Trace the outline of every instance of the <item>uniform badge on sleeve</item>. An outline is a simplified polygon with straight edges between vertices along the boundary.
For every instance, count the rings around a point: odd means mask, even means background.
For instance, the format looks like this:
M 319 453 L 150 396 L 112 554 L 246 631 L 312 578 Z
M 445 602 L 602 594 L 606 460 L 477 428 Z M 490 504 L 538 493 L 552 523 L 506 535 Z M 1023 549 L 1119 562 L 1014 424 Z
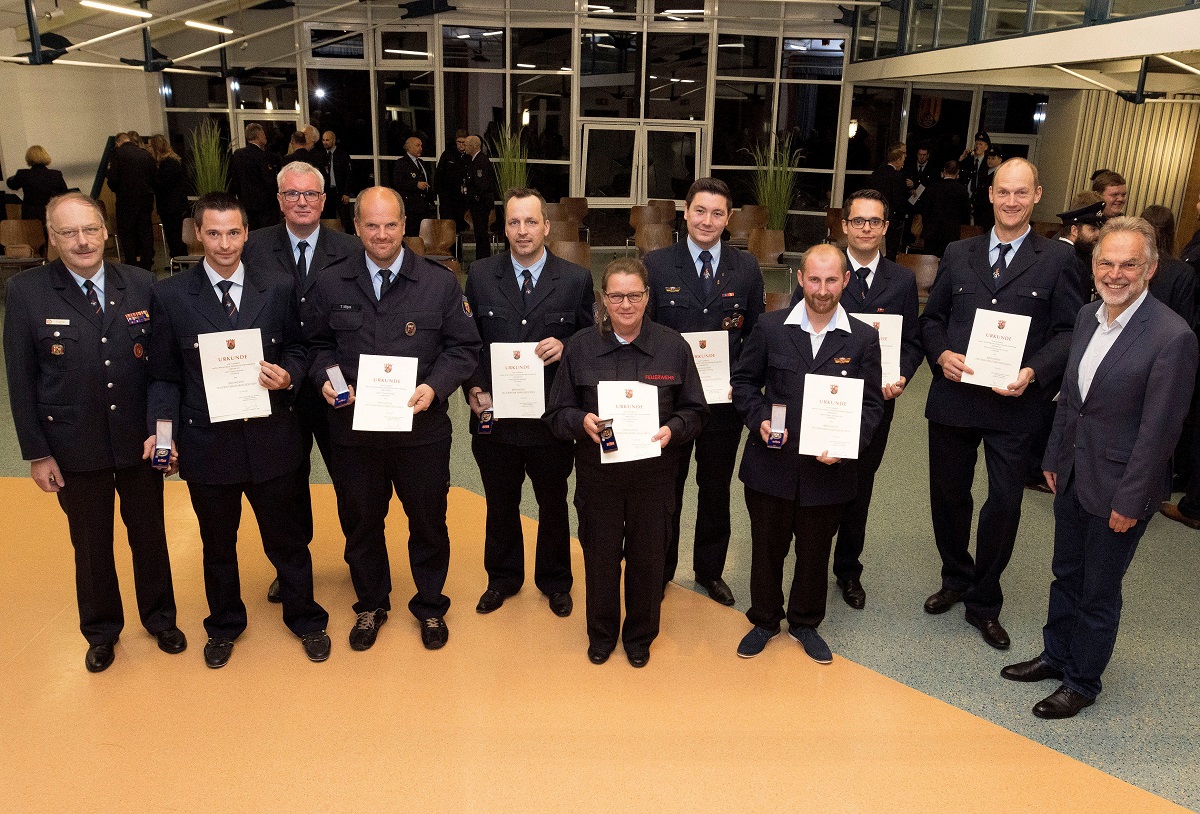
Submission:
M 470 303 L 469 302 L 465 295 L 462 298 L 462 307 L 464 312 L 468 317 L 472 317 L 473 315 Z
M 141 359 L 144 355 L 144 346 L 140 343 L 135 343 L 133 346 L 133 353 L 136 359 Z

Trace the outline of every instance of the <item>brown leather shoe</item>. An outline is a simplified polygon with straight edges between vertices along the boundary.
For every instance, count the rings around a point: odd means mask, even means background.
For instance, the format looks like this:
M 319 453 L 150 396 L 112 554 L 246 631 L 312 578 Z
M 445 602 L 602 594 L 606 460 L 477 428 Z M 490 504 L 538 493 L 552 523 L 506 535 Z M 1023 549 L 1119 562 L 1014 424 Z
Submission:
M 1169 502 L 1163 502 L 1160 507 L 1160 511 L 1163 515 L 1192 529 L 1196 530 L 1200 530 L 1200 519 L 1191 517 L 1183 513 L 1176 505 Z

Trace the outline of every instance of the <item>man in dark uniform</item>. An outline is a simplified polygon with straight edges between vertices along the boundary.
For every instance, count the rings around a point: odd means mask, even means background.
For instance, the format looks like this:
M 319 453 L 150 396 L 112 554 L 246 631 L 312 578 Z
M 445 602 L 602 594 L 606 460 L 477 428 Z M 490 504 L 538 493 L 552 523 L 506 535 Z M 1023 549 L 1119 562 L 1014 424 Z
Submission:
M 153 276 L 143 269 L 103 262 L 103 248 L 107 236 L 102 213 L 94 201 L 78 192 L 53 198 L 47 208 L 50 244 L 59 251 L 60 260 L 19 274 L 8 282 L 4 340 L 9 398 L 23 458 L 30 461 L 31 477 L 44 492 L 55 493 L 67 517 L 76 565 L 76 588 L 81 630 L 89 645 L 84 664 L 90 672 L 101 672 L 112 663 L 124 618 L 113 553 L 114 493 L 119 495 L 134 566 L 134 581 L 141 622 L 166 653 L 180 653 L 187 647 L 184 635 L 176 626 L 176 609 L 164 526 L 162 474 L 144 460 L 155 439 L 146 436 L 144 419 L 148 376 L 146 350 L 151 325 L 150 294 Z
M 857 463 L 857 494 L 842 510 L 833 557 L 833 572 L 847 604 L 856 609 L 864 608 L 866 595 L 860 580 L 863 569 L 861 558 L 865 542 L 866 527 L 875 476 L 883 460 L 895 410 L 895 399 L 902 395 L 924 358 L 918 321 L 918 299 L 916 279 L 912 271 L 883 257 L 880 250 L 889 227 L 887 203 L 877 190 L 863 189 L 850 195 L 843 203 L 843 229 L 848 238 L 847 257 L 851 274 L 840 298 L 840 305 L 848 314 L 864 316 L 863 322 L 871 322 L 870 315 L 887 314 L 902 316 L 903 321 L 900 335 L 899 380 L 883 382 L 884 412 L 879 425 Z M 793 307 L 803 299 L 804 289 L 798 286 L 792 300 Z
M 464 231 L 466 227 L 464 216 L 467 204 L 464 192 L 466 169 L 469 159 L 466 153 L 466 140 L 468 135 L 465 130 L 458 130 L 453 143 L 447 146 L 437 164 L 435 176 L 435 184 L 440 206 L 440 218 L 455 220 L 458 232 Z
M 973 186 L 973 193 L 972 207 L 974 224 L 985 230 L 990 230 L 994 224 L 995 220 L 990 194 L 990 189 L 994 179 L 994 173 L 1003 161 L 1003 157 L 997 148 L 991 146 L 985 156 L 985 169 L 984 173 Z
M 190 270 L 156 284 L 150 306 L 156 323 L 150 344 L 151 380 L 147 418 L 152 429 L 157 419 L 171 419 L 175 428 L 182 478 L 187 481 L 202 540 L 206 592 L 211 613 L 204 622 L 209 638 L 203 653 L 210 669 L 225 666 L 248 619 L 241 599 L 236 548 L 244 494 L 254 510 L 265 552 L 280 576 L 284 623 L 301 639 L 307 657 L 316 663 L 328 659 L 331 643 L 325 632 L 328 615 L 313 597 L 312 570 L 297 474 L 303 459 L 300 422 L 293 408 L 295 386 L 304 378 L 307 359 L 298 317 L 292 277 L 274 268 L 246 267 L 241 258 L 246 238 L 246 214 L 236 199 L 224 192 L 202 195 L 194 208 L 198 235 L 204 247 L 205 259 Z M 270 416 L 212 421 L 199 348 L 203 335 L 257 329 L 265 358 L 260 361 L 259 385 L 270 391 Z M 237 337 L 226 337 L 226 347 L 234 348 Z
M 856 496 L 859 462 L 828 455 L 798 454 L 807 374 L 864 380 L 858 453 L 862 457 L 884 413 L 879 335 L 872 325 L 850 318 L 838 302 L 850 278 L 845 255 L 832 245 L 817 245 L 807 252 L 797 276 L 805 299 L 791 309 L 766 313 L 750 336 L 732 376 L 734 403 L 749 431 L 739 475 L 744 484 L 752 534 L 751 603 L 747 616 L 754 626 L 741 641 L 736 652 L 745 659 L 760 654 L 786 617 L 789 635 L 801 644 L 809 657 L 823 665 L 833 661 L 829 647 L 816 629 L 825 615 L 830 549 L 846 503 Z M 768 447 L 775 404 L 786 405 L 786 425 L 780 449 Z M 785 615 L 782 570 L 794 536 L 796 541 L 795 569 Z
M 411 432 L 389 432 L 354 430 L 353 390 L 348 405 L 328 412 L 333 453 L 332 473 L 341 515 L 348 530 L 345 555 L 356 593 L 356 622 L 348 639 L 353 650 L 370 649 L 390 610 L 391 577 L 385 535 L 385 521 L 393 488 L 399 497 L 409 524 L 408 554 L 416 590 L 408 608 L 420 624 L 422 643 L 430 650 L 444 646 L 449 635 L 444 618 L 451 601 L 442 593 L 449 563 L 450 545 L 446 520 L 452 426 L 447 413 L 447 399 L 477 368 L 481 343 L 457 280 L 450 271 L 403 249 L 404 213 L 401 197 L 389 187 L 373 187 L 356 198 L 356 227 L 366 251 L 329 265 L 312 289 L 304 322 L 314 350 L 309 372 L 332 407 L 336 395 L 327 368 L 337 364 L 351 388 L 368 372 L 360 370 L 360 354 L 416 357 L 416 388 L 408 403 L 414 412 Z
M 113 153 L 108 172 L 108 184 L 115 194 L 115 202 L 117 228 L 124 255 L 132 265 L 148 270 L 152 268 L 155 250 L 151 218 L 154 205 L 154 190 L 157 174 L 157 165 L 152 155 L 142 146 L 140 136 L 131 130 L 123 143 L 118 136 L 117 146 Z
M 475 259 L 491 256 L 491 247 L 489 221 L 494 210 L 494 203 L 496 195 L 496 185 L 495 174 L 490 161 L 482 152 L 482 143 L 479 136 L 467 136 L 466 143 L 469 160 L 464 181 L 467 195 L 468 209 L 472 218 L 475 243 Z
M 1105 202 L 1097 193 L 1083 192 L 1076 195 L 1071 210 L 1055 215 L 1062 221 L 1062 227 L 1055 237 L 1059 240 L 1068 243 L 1073 247 L 1075 254 L 1074 264 L 1083 302 L 1092 302 L 1096 296 L 1091 269 L 1091 255 L 1104 221 L 1103 211 Z M 1041 460 L 1039 455 L 1037 462 L 1039 477 Z
M 887 200 L 893 228 L 889 230 L 886 241 L 886 256 L 894 260 L 902 244 L 906 228 L 911 179 L 906 178 L 903 168 L 906 155 L 906 147 L 904 143 L 896 143 L 889 148 L 887 161 L 873 172 L 867 179 L 866 188 L 878 190 Z
M 347 233 L 353 232 L 353 219 L 350 198 L 353 191 L 352 166 L 349 154 L 346 150 L 338 148 L 336 134 L 332 131 L 325 131 L 322 135 L 322 143 L 328 156 L 327 193 L 325 208 L 321 217 L 331 219 L 335 218 L 340 219 Z
M 1026 463 L 1045 393 L 1058 390 L 1075 317 L 1082 304 L 1070 247 L 1032 232 L 1028 223 L 1042 192 L 1035 165 L 1017 157 L 1000 166 L 991 189 L 996 225 L 992 231 L 948 246 L 921 319 L 922 341 L 934 375 L 924 413 L 929 421 L 930 498 L 935 539 L 942 560 L 941 588 L 926 600 L 925 612 L 940 615 L 962 600 L 966 603 L 966 622 L 980 629 L 985 642 L 998 649 L 1007 649 L 1010 639 L 998 619 L 1003 600 L 1000 578 L 1012 554 L 1019 523 Z M 1032 318 L 1017 377 L 1006 387 L 991 388 L 962 382 L 969 339 L 979 309 Z M 975 559 L 968 552 L 973 509 L 971 489 L 979 444 L 984 445 L 988 476 L 988 497 L 980 512 Z
M 959 179 L 967 188 L 969 198 L 974 203 L 978 188 L 987 184 L 987 166 L 986 155 L 991 146 L 990 138 L 987 132 L 981 131 L 974 136 L 973 149 L 965 151 L 959 158 Z M 992 208 L 985 194 L 983 199 L 985 204 L 985 218 Z
M 465 293 L 484 345 L 478 368 L 464 385 L 471 409 L 472 450 L 479 467 L 487 502 L 484 560 L 489 582 L 475 610 L 489 614 L 520 589 L 525 578 L 523 537 L 520 512 L 522 486 L 527 474 L 537 497 L 539 514 L 534 583 L 548 598 L 551 610 L 560 617 L 570 616 L 572 582 L 567 482 L 573 466 L 573 444 L 556 439 L 541 418 L 505 418 L 493 420 L 490 429 L 481 431 L 479 416 L 492 405 L 492 343 L 537 343 L 534 351 L 544 365 L 544 393 L 549 395 L 566 340 L 577 332 L 593 325 L 594 292 L 591 271 L 549 253 L 544 244 L 549 230 L 540 193 L 529 189 L 512 189 L 505 195 L 505 229 L 511 250 L 471 265 Z
M 927 188 L 917 205 L 922 217 L 923 250 L 940 258 L 949 244 L 960 239 L 961 226 L 970 223 L 971 205 L 967 189 L 959 181 L 959 166 L 957 161 L 951 160 L 945 163 L 939 178 L 928 183 Z
M 277 176 L 279 206 L 283 216 L 284 223 L 251 232 L 243 253 L 243 260 L 249 268 L 275 270 L 294 279 L 298 309 L 305 309 L 308 295 L 319 276 L 327 266 L 363 251 L 361 243 L 353 236 L 321 227 L 320 220 L 327 195 L 323 192 L 324 178 L 316 168 L 304 162 L 294 162 L 285 166 Z M 299 418 L 303 436 L 303 460 L 297 472 L 300 485 L 300 518 L 310 539 L 312 535 L 312 516 L 309 484 L 311 450 L 315 439 L 327 469 L 331 470 L 331 453 L 324 397 L 310 379 L 306 378 L 298 385 L 294 409 Z M 280 602 L 279 580 L 275 578 L 268 591 L 268 601 Z
M 414 136 L 405 141 L 405 155 L 396 160 L 393 165 L 392 186 L 399 192 L 404 203 L 406 218 L 406 235 L 417 236 L 420 230 L 420 224 L 423 219 L 432 217 L 434 213 L 433 189 L 430 183 L 431 176 L 428 168 L 421 158 L 423 147 L 421 138 Z
M 686 197 L 685 219 L 688 235 L 675 245 L 649 253 L 645 259 L 650 289 L 649 318 L 681 332 L 725 330 L 728 334 L 730 366 L 735 365 L 746 339 L 764 309 L 763 280 L 756 258 L 721 240 L 732 208 L 732 195 L 727 185 L 718 179 L 702 178 L 693 183 Z M 693 559 L 695 578 L 714 600 L 726 605 L 734 604 L 734 596 L 722 577 L 730 539 L 730 484 L 743 427 L 731 403 L 710 404 L 710 418 L 695 441 L 698 495 Z M 667 550 L 663 584 L 672 581 L 677 567 L 682 503 L 694 442 L 681 445 L 672 534 Z
M 246 127 L 245 134 L 246 145 L 232 153 L 230 171 L 230 192 L 237 196 L 247 213 L 250 230 L 256 230 L 279 222 L 279 210 L 275 196 L 277 189 L 275 176 L 282 164 L 280 157 L 267 150 L 267 138 L 263 127 L 257 123 L 251 123 Z

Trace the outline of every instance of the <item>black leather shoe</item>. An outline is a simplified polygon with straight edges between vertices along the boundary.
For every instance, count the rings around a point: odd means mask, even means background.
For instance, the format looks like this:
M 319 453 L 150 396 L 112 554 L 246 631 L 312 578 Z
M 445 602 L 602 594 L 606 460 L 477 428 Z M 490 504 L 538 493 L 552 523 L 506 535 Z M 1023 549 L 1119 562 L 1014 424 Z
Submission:
M 924 604 L 924 609 L 926 613 L 937 615 L 944 613 L 960 601 L 965 593 L 965 591 L 959 591 L 947 588 L 943 588 L 928 597 Z
M 628 650 L 626 655 L 631 666 L 635 668 L 642 668 L 648 663 L 650 656 L 650 652 L 648 647 L 641 647 Z
M 859 580 L 855 578 L 837 579 L 837 586 L 841 589 L 843 598 L 847 605 L 854 609 L 863 609 L 865 605 L 866 594 L 864 589 Z
M 279 579 L 275 578 L 268 588 L 267 595 L 268 602 L 277 604 L 282 602 L 280 588 Z
M 88 671 L 94 673 L 98 673 L 107 669 L 113 662 L 115 658 L 114 643 L 103 643 L 101 644 L 93 645 L 89 647 L 85 656 L 85 666 Z
M 325 630 L 321 630 L 305 634 L 300 638 L 306 655 L 310 661 L 319 663 L 328 659 L 331 652 L 331 641 Z
M 610 647 L 606 648 L 595 645 L 590 645 L 587 652 L 589 660 L 596 665 L 604 664 L 608 659 L 611 654 L 613 648 Z
M 482 595 L 479 600 L 476 607 L 476 611 L 481 614 L 488 614 L 500 608 L 504 603 L 506 596 L 498 591 L 491 589 L 487 589 Z
M 548 598 L 550 608 L 555 615 L 562 618 L 570 617 L 573 609 L 573 601 L 569 592 L 557 592 L 549 595 Z
M 177 654 L 183 652 L 187 646 L 186 638 L 182 631 L 176 627 L 172 627 L 154 634 L 157 640 L 159 649 L 168 654 Z
M 696 580 L 702 586 L 713 600 L 725 606 L 731 606 L 735 604 L 735 598 L 726 582 L 722 578 L 718 578 L 711 580 Z
M 1001 671 L 1002 678 L 1013 681 L 1022 682 L 1037 682 L 1048 679 L 1055 679 L 1061 681 L 1064 673 L 1045 662 L 1040 656 L 1034 659 L 1006 666 Z
M 349 642 L 352 649 L 358 651 L 364 651 L 372 647 L 376 640 L 379 628 L 387 619 L 387 611 L 383 609 L 378 609 L 374 611 L 362 612 L 357 615 L 355 626 L 349 634 Z
M 1083 709 L 1094 704 L 1094 698 L 1089 698 L 1063 685 L 1058 688 L 1055 692 L 1035 705 L 1032 710 L 1035 717 L 1054 720 L 1074 717 Z
M 1001 650 L 1007 650 L 1010 646 L 1009 636 L 1001 624 L 995 619 L 983 619 L 968 611 L 965 615 L 965 620 L 971 625 L 979 629 L 985 642 L 994 648 Z
M 225 666 L 229 662 L 234 645 L 233 640 L 222 638 L 209 638 L 204 648 L 204 657 L 206 665 L 210 668 L 215 669 Z
M 432 617 L 421 621 L 421 634 L 422 642 L 426 649 L 435 650 L 442 648 L 448 640 L 448 629 L 443 617 Z

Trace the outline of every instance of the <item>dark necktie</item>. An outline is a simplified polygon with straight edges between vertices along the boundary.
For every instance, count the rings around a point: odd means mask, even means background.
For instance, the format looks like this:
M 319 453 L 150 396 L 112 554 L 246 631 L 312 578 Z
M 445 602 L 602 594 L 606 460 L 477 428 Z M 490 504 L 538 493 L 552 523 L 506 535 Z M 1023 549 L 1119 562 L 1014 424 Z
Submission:
M 427 181 L 424 169 L 421 161 L 413 156 L 412 160 L 418 169 L 419 177 L 420 181 Z
M 528 308 L 530 298 L 534 291 L 534 284 L 531 273 L 527 268 L 521 272 L 522 284 L 522 293 L 524 305 Z
M 1007 253 L 1011 248 L 1011 244 L 1004 244 L 998 244 L 998 255 L 996 263 L 992 267 L 992 274 L 995 282 L 998 284 L 1003 273 L 1006 269 L 1005 257 Z
M 103 316 L 103 309 L 99 299 L 93 282 L 89 279 L 84 282 L 84 288 L 89 305 L 93 308 L 94 312 L 99 316 Z
M 299 255 L 296 266 L 299 279 L 303 281 L 306 277 L 307 273 L 307 263 L 306 254 L 309 244 L 305 241 L 301 241 L 296 245 L 299 251 Z
M 713 284 L 713 279 L 712 256 L 708 250 L 704 250 L 699 253 L 699 258 L 702 264 L 700 275 L 704 294 L 707 299 L 711 295 Z
M 217 287 L 222 291 L 222 295 L 221 302 L 224 307 L 228 317 L 231 327 L 237 328 L 238 309 L 230 294 L 230 290 L 233 284 L 230 280 L 223 280 L 217 283 Z
M 384 296 L 391 286 L 393 275 L 391 269 L 382 269 L 380 272 L 381 276 L 380 299 Z
M 855 276 L 858 285 L 858 289 L 856 293 L 860 303 L 864 303 L 869 289 L 867 278 L 871 274 L 871 270 L 866 267 L 860 267 L 855 270 Z

